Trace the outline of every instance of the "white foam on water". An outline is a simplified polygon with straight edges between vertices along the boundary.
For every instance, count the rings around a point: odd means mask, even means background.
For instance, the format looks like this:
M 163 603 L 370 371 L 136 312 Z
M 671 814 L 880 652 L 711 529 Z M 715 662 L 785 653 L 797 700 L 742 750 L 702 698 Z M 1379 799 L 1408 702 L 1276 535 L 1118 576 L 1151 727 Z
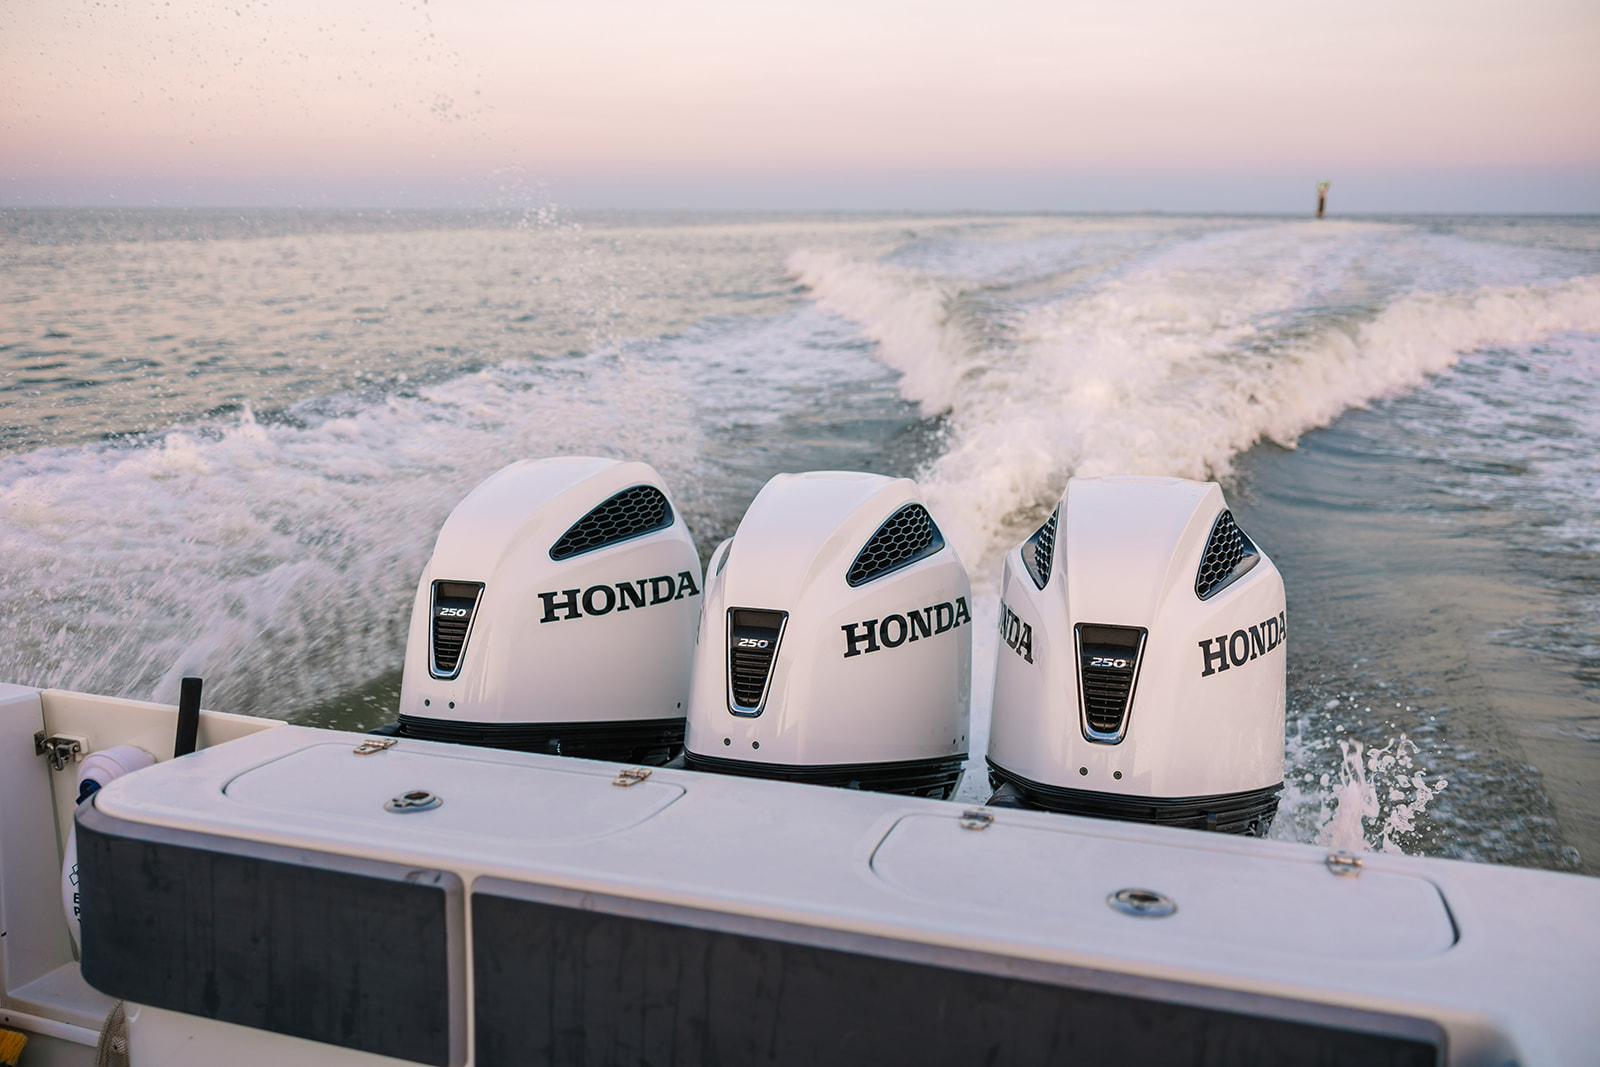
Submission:
M 1296 821 L 1304 822 L 1312 804 L 1318 809 L 1310 817 L 1316 828 L 1314 839 L 1336 851 L 1368 851 L 1401 852 L 1431 800 L 1450 784 L 1443 776 L 1429 782 L 1427 773 L 1415 763 L 1420 748 L 1402 733 L 1382 746 L 1370 749 L 1357 739 L 1339 740 L 1341 760 L 1337 774 L 1323 774 L 1313 788 L 1290 777 L 1286 782 L 1275 836 L 1292 837 Z
M 698 436 L 692 405 L 672 369 L 598 356 L 580 368 L 509 364 L 330 415 L 301 412 L 306 425 L 262 425 L 250 415 L 131 443 L 39 451 L 0 458 L 0 548 L 8 562 L 0 609 L 10 640 L 0 659 L 0 676 L 21 682 L 173 701 L 185 673 L 207 677 L 209 705 L 282 715 L 399 664 L 412 590 L 443 518 L 472 485 L 508 461 L 529 456 L 581 453 L 645 458 L 679 481 L 692 463 Z
M 878 345 L 879 357 L 903 374 L 901 389 L 928 413 L 949 412 L 951 446 L 920 478 L 945 530 L 969 566 L 991 563 L 1017 538 L 1019 521 L 1033 520 L 1054 503 L 1069 477 L 1121 473 L 1209 478 L 1227 475 L 1234 456 L 1264 438 L 1292 447 L 1298 437 L 1351 407 L 1414 387 L 1477 347 L 1529 341 L 1557 331 L 1600 329 L 1600 277 L 1581 277 L 1554 283 L 1411 293 L 1374 308 L 1307 316 L 1307 295 L 1327 286 L 1328 237 L 1308 236 L 1300 225 L 1285 225 L 1266 235 L 1250 231 L 1181 247 L 1058 300 L 1012 308 L 1005 336 L 998 341 L 975 329 L 965 302 L 983 295 L 957 278 L 825 253 L 795 253 L 789 267 L 823 307 L 856 322 Z

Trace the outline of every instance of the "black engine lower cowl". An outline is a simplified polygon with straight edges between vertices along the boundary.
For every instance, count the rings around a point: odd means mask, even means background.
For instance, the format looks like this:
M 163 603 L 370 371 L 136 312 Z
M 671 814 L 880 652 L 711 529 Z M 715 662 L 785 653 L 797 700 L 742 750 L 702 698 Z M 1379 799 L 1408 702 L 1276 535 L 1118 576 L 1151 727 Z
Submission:
M 686 769 L 912 796 L 948 799 L 959 782 L 966 756 L 881 763 L 797 766 L 754 762 L 707 756 L 685 751 L 684 764 Z
M 685 723 L 684 718 L 592 722 L 488 723 L 447 720 L 401 715 L 397 725 L 383 732 L 407 738 L 549 754 L 605 761 L 662 766 L 683 750 Z
M 989 780 L 995 792 L 989 803 L 994 806 L 1031 808 L 1067 814 L 1265 837 L 1277 812 L 1282 783 L 1262 789 L 1201 797 L 1144 797 L 1064 788 L 1035 782 L 1011 773 L 989 761 Z

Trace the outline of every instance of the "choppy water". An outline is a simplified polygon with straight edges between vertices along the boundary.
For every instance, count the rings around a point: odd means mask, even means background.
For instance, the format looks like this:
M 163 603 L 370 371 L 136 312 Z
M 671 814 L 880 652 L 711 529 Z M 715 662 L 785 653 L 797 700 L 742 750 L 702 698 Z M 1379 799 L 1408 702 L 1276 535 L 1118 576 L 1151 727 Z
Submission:
M 1120 472 L 1222 477 L 1244 523 L 1284 570 L 1291 602 L 1291 791 L 1276 833 L 1568 869 L 1600 868 L 1600 219 L 1442 219 L 1343 221 L 1138 217 L 961 218 L 250 212 L 24 212 L 0 213 L 0 618 L 0 678 L 173 700 L 182 674 L 204 674 L 212 706 L 323 723 L 367 725 L 390 717 L 413 584 L 444 516 L 475 482 L 510 459 L 572 451 L 644 458 L 668 478 L 704 552 L 732 530 L 759 485 L 776 471 L 846 466 L 918 476 L 940 523 L 974 574 L 980 623 L 993 616 L 999 555 L 1040 521 L 1071 475 Z M 993 646 L 980 624 L 973 737 L 983 737 Z

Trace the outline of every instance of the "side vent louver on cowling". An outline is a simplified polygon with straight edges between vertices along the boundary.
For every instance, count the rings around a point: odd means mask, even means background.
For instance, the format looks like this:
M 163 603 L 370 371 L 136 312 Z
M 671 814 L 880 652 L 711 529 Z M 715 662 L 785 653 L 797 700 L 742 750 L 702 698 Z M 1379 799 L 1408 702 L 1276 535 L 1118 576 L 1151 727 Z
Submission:
M 1025 567 L 1038 589 L 1043 590 L 1048 583 L 1051 575 L 1060 510 L 1059 505 L 1050 517 L 1021 547 L 1021 554 Z
M 1231 511 L 1225 509 L 1220 513 L 1213 526 L 1195 581 L 1195 591 L 1200 600 L 1207 600 L 1253 568 L 1260 558 L 1258 549 L 1232 518 Z
M 550 559 L 558 561 L 670 527 L 674 521 L 672 509 L 663 492 L 651 485 L 637 485 L 616 494 L 592 510 L 566 531 L 549 551 Z
M 904 506 L 890 516 L 867 541 L 847 572 L 846 581 L 852 587 L 857 587 L 938 552 L 944 547 L 944 538 L 923 505 L 913 503 Z
M 484 587 L 482 583 L 435 581 L 433 585 L 430 637 L 431 653 L 430 673 L 437 678 L 453 678 L 459 673 L 465 648 L 478 602 Z
M 730 711 L 737 715 L 757 716 L 764 707 L 773 668 L 787 617 L 787 612 L 733 608 L 728 611 L 728 698 Z
M 1081 624 L 1075 627 L 1078 648 L 1080 700 L 1084 718 L 1083 732 L 1088 740 L 1106 743 L 1118 743 L 1125 734 L 1141 656 L 1147 632 L 1142 628 L 1119 627 Z

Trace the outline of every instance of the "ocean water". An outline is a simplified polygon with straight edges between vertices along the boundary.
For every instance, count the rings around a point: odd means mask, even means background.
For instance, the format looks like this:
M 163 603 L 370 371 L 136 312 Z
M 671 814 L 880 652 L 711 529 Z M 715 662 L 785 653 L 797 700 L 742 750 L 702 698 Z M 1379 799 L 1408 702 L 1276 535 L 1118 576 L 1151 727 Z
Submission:
M 760 484 L 777 471 L 840 467 L 914 476 L 975 580 L 974 741 L 986 735 L 1000 556 L 1042 521 L 1073 474 L 1138 473 L 1221 479 L 1242 523 L 1285 573 L 1291 618 L 1289 783 L 1275 836 L 1595 873 L 1600 860 L 1600 218 L 1381 218 L 577 215 L 545 209 L 487 213 L 4 211 L 0 228 L 0 679 L 173 701 L 183 674 L 206 677 L 208 707 L 360 729 L 393 718 L 411 594 L 441 522 L 471 486 L 511 459 L 571 452 L 646 459 L 667 478 L 704 554 L 732 531 Z M 963 796 L 984 796 L 982 770 L 969 770 Z

